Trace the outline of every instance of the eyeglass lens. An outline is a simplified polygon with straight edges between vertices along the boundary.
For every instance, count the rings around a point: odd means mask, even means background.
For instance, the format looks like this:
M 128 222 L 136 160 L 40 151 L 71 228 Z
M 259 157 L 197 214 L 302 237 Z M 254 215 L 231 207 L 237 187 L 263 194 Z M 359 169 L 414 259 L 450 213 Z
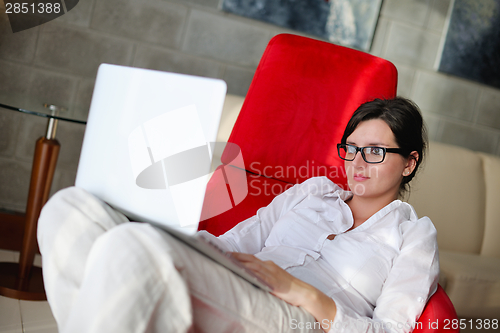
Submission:
M 369 163 L 378 163 L 383 161 L 385 156 L 385 150 L 381 147 L 377 147 L 373 146 L 371 147 L 363 147 L 361 151 L 362 152 L 362 156 L 365 161 Z M 340 156 L 343 159 L 350 161 L 354 160 L 355 157 L 359 149 L 358 147 L 351 145 L 342 145 L 339 150 Z

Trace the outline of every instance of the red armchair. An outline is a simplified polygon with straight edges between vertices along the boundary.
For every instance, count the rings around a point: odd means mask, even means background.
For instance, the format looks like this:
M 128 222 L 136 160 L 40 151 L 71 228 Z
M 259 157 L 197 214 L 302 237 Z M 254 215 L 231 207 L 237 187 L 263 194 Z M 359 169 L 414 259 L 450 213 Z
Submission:
M 458 318 L 454 307 L 447 295 L 439 284 L 438 288 L 434 295 L 430 298 L 425 307 L 414 330 L 415 333 L 442 333 L 446 332 L 453 333 L 457 333 L 460 331 L 458 327 Z
M 273 38 L 264 53 L 246 97 L 238 118 L 228 141 L 236 145 L 227 145 L 222 156 L 223 165 L 216 170 L 207 187 L 200 228 L 218 236 L 241 221 L 254 215 L 258 209 L 270 203 L 273 198 L 294 184 L 299 183 L 313 176 L 325 176 L 341 186 L 347 187 L 343 163 L 337 156 L 336 145 L 340 140 L 344 129 L 353 112 L 361 103 L 377 98 L 390 98 L 396 95 L 397 71 L 393 64 L 383 59 L 355 50 L 324 42 L 294 35 L 282 34 Z M 454 308 L 443 290 L 440 287 L 427 305 L 421 318 L 422 322 L 416 332 L 442 332 L 434 329 L 429 325 L 439 319 L 439 329 L 444 319 L 456 319 Z

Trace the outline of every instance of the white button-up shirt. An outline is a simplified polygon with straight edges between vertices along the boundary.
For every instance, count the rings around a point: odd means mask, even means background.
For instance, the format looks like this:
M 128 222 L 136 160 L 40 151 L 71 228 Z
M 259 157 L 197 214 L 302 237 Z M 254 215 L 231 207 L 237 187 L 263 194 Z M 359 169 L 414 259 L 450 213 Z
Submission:
M 438 252 L 435 229 L 429 218 L 418 218 L 412 206 L 399 200 L 395 200 L 372 216 L 357 228 L 350 230 L 354 223 L 351 211 L 345 201 L 352 196 L 351 192 L 343 190 L 325 177 L 315 177 L 291 188 L 277 197 L 266 207 L 259 209 L 256 215 L 240 223 L 215 241 L 225 250 L 253 254 L 261 260 L 271 260 L 294 276 L 312 285 L 333 299 L 337 306 L 337 313 L 330 332 L 410 332 L 417 321 L 428 299 L 436 290 L 439 271 Z M 332 234 L 336 235 L 332 241 L 327 238 Z

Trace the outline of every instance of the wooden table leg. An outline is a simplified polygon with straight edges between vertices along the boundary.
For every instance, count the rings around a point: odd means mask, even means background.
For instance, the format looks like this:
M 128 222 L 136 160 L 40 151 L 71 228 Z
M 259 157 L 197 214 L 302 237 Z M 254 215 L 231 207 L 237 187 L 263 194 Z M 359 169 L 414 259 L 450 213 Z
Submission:
M 26 215 L 23 243 L 21 251 L 19 263 L 0 263 L 0 295 L 13 298 L 27 300 L 45 300 L 46 298 L 43 283 L 41 267 L 33 266 L 34 257 L 37 250 L 37 224 L 41 209 L 48 199 L 59 152 L 60 148 L 59 142 L 53 138 L 43 137 L 37 140 L 34 157 Z

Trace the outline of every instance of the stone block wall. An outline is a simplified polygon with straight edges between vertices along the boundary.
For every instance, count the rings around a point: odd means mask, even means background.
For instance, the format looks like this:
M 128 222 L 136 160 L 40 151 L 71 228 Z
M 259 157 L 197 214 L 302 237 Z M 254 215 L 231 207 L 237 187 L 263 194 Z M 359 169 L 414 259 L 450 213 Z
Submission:
M 250 84 L 254 71 L 269 40 L 275 35 L 282 32 L 297 33 L 279 27 L 222 12 L 218 9 L 220 0 L 81 0 L 73 10 L 57 19 L 38 27 L 12 34 L 2 1 L 0 0 L 0 102 L 31 108 L 46 102 L 67 107 L 70 114 L 84 119 L 87 115 L 98 65 L 103 62 L 219 78 L 227 81 L 229 93 L 244 96 Z M 371 53 L 392 61 L 399 70 L 399 94 L 414 99 L 421 107 L 427 122 L 431 139 L 500 155 L 500 91 L 481 84 L 436 72 L 434 68 L 450 0 L 384 0 Z M 28 189 L 30 172 L 35 140 L 45 132 L 46 120 L 5 110 L 0 110 L 0 208 L 24 212 Z M 52 189 L 52 193 L 58 189 L 73 185 L 84 131 L 84 125 L 60 122 L 57 136 L 62 146 Z

